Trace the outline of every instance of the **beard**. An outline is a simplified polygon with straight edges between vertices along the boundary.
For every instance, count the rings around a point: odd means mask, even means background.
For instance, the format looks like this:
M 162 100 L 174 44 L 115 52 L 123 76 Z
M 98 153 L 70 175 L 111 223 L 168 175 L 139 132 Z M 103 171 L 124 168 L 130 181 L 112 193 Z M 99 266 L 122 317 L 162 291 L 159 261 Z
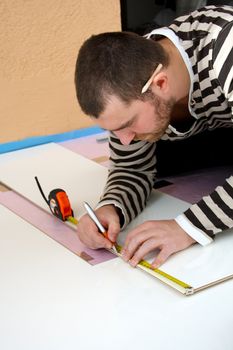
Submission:
M 154 124 L 150 133 L 141 134 L 137 134 L 134 139 L 135 141 L 138 140 L 150 142 L 152 143 L 158 141 L 165 133 L 170 123 L 172 110 L 175 104 L 175 99 L 171 99 L 168 101 L 164 100 L 161 98 L 151 93 L 149 97 L 149 99 L 154 108 Z

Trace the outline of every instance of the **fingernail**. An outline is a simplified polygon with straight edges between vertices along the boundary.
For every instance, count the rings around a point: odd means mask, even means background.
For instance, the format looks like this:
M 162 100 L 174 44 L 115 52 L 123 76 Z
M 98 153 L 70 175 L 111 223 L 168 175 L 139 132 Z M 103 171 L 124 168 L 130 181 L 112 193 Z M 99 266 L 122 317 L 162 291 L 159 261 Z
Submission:
M 135 267 L 137 265 L 137 261 L 133 259 L 132 258 L 129 262 L 132 267 Z
M 123 248 L 121 251 L 122 258 L 123 257 L 125 257 L 126 252 Z
M 122 258 L 124 261 L 128 261 L 128 258 L 126 254 L 126 251 L 122 251 Z
M 108 249 L 111 249 L 112 248 L 112 244 L 110 243 L 106 245 L 107 250 Z
M 158 264 L 153 264 L 150 266 L 154 269 L 160 268 L 158 267 L 161 265 Z

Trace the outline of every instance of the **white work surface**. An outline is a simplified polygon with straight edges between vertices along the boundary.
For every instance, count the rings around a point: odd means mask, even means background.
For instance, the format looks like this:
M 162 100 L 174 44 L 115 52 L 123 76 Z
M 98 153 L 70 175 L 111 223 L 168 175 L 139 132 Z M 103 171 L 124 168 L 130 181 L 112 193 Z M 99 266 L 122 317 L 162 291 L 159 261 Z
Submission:
M 169 350 L 189 348 L 190 349 L 233 350 L 233 335 L 231 331 L 233 322 L 233 280 L 218 285 L 189 297 L 184 296 L 147 274 L 137 269 L 133 269 L 119 258 L 95 266 L 91 266 L 15 215 L 0 205 L 0 274 L 1 282 L 0 295 L 1 299 L 0 314 L 0 350 L 20 349 L 79 349 L 83 350 L 102 349 L 159 349 Z M 22 157 L 26 160 L 30 155 L 31 150 L 0 156 L 0 177 L 8 176 L 7 182 L 18 179 L 16 191 L 29 193 L 34 187 L 33 176 L 38 175 L 42 183 L 45 182 L 46 193 L 57 186 L 62 186 L 64 174 L 69 168 L 62 156 L 66 154 L 60 147 L 61 163 L 64 167 L 63 172 L 57 170 L 57 177 L 50 178 L 53 161 L 39 164 L 35 175 L 35 161 L 31 160 L 31 169 L 20 168 L 16 174 L 13 170 L 10 174 L 12 158 L 16 157 L 21 165 Z M 105 180 L 106 170 L 94 165 L 92 193 L 83 193 L 79 199 L 95 203 Z M 75 195 L 71 201 L 79 212 L 83 208 Z M 69 198 L 73 196 L 72 186 L 67 188 L 66 178 L 64 189 L 69 193 Z M 34 148 L 35 155 L 43 148 Z M 41 202 L 36 190 L 34 190 L 35 196 Z M 182 211 L 182 201 L 177 201 L 181 206 Z M 54 150 L 54 144 L 49 147 Z M 80 162 L 85 165 L 85 159 Z M 77 183 L 84 180 L 80 178 Z
M 25 149 L 1 155 L 0 156 L 0 181 L 16 191 L 47 211 L 50 212 L 47 204 L 46 204 L 39 191 L 34 177 L 37 176 L 40 182 L 44 192 L 47 198 L 50 191 L 56 188 L 61 188 L 65 190 L 68 196 L 75 214 L 78 217 L 84 213 L 83 201 L 87 201 L 92 207 L 97 203 L 104 187 L 108 172 L 107 168 L 96 163 L 63 147 L 53 143 Z
M 65 190 L 69 196 L 75 215 L 79 217 L 84 212 L 83 201 L 86 201 L 94 207 L 97 203 L 101 194 L 106 181 L 108 169 L 96 163 L 58 145 L 52 143 L 19 151 L 6 155 L 0 156 L 0 180 L 8 186 L 28 199 L 32 202 L 50 212 L 47 204 L 43 199 L 37 187 L 34 177 L 37 175 L 40 180 L 46 196 L 53 188 L 61 188 Z M 162 266 L 162 271 L 167 273 L 190 285 L 196 290 L 215 281 L 233 275 L 233 257 L 232 253 L 233 239 L 233 234 L 229 232 L 217 236 L 216 241 L 205 248 L 198 244 L 169 258 L 167 262 Z M 146 208 L 128 227 L 125 231 L 120 234 L 118 243 L 122 245 L 128 231 L 137 225 L 147 220 L 174 218 L 190 206 L 188 203 L 157 191 L 153 191 Z
M 210 350 L 232 350 L 233 338 L 232 330 L 233 318 L 233 285 L 232 280 L 226 283 L 189 297 L 185 297 L 141 271 L 129 267 L 119 258 L 93 267 L 88 264 L 0 205 L 0 221 L 1 225 L 0 236 L 0 276 L 1 280 L 0 297 L 1 301 L 0 312 L 0 350 L 39 350 L 43 349 L 64 350 L 79 349 L 83 350 L 156 349 L 166 350 L 171 349 Z

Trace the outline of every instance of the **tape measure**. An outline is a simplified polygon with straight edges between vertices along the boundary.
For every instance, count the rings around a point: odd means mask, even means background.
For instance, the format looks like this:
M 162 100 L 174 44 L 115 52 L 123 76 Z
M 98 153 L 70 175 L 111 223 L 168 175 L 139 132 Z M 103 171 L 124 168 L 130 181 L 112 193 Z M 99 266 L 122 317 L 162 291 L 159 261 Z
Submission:
M 36 182 L 38 186 L 40 192 L 43 198 L 48 205 L 53 215 L 63 221 L 69 221 L 77 225 L 78 221 L 75 217 L 74 219 L 73 211 L 71 207 L 69 199 L 65 191 L 59 188 L 52 190 L 49 194 L 47 199 L 44 193 L 37 177 L 35 177 Z

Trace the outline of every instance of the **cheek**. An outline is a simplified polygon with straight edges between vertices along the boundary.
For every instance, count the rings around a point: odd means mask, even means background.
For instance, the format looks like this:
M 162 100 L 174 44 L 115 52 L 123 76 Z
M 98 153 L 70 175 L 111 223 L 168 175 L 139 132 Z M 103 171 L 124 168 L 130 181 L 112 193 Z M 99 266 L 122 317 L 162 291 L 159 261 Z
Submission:
M 138 132 L 143 133 L 150 133 L 151 131 L 155 126 L 155 117 L 154 110 L 148 113 L 142 118 L 141 119 L 137 126 L 137 129 L 139 130 L 135 130 L 138 134 Z

